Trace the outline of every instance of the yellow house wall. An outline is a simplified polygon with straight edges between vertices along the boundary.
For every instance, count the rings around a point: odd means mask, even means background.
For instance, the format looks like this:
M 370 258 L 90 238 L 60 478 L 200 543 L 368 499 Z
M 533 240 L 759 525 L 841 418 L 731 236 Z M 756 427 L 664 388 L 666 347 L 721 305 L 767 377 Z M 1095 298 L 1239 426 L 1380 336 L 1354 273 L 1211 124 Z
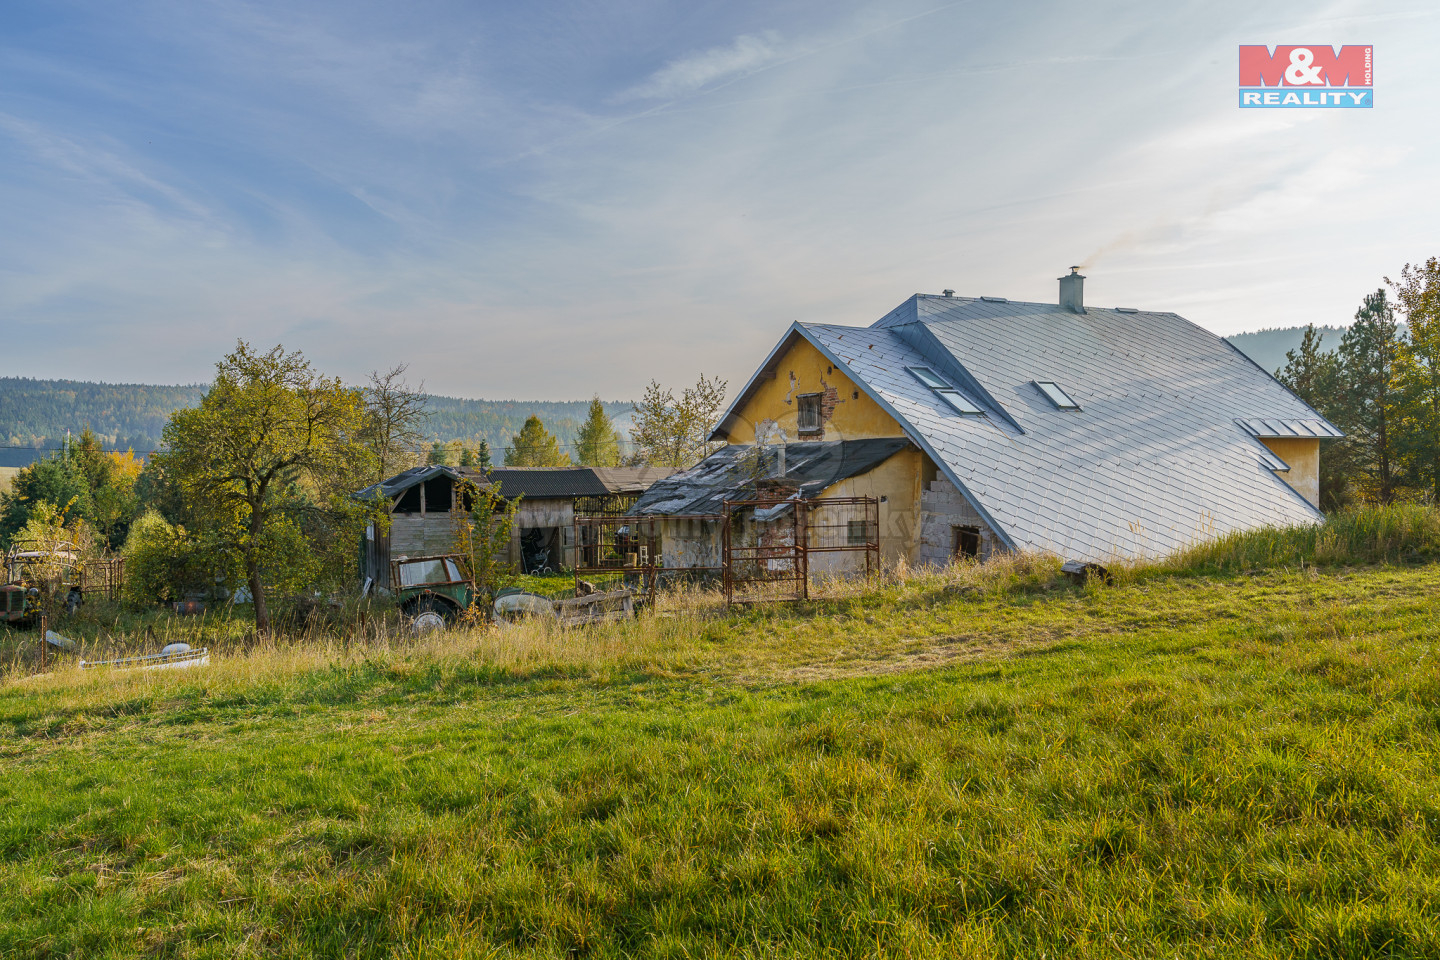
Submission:
M 778 442 L 777 429 L 791 442 L 803 440 L 837 440 L 905 436 L 904 431 L 892 417 L 811 344 L 801 338 L 776 361 L 774 378 L 760 383 L 738 413 L 738 421 L 728 430 L 731 443 L 754 443 L 759 428 L 766 442 Z M 826 394 L 833 389 L 833 408 L 823 424 L 824 434 L 799 436 L 797 395 L 814 393 Z
M 1319 506 L 1319 470 L 1320 440 L 1312 438 L 1269 438 L 1261 440 L 1268 449 L 1290 466 L 1290 471 L 1277 474 L 1314 506 Z
M 915 535 L 920 523 L 920 501 L 923 452 L 912 447 L 897 453 L 872 470 L 832 485 L 823 492 L 822 497 L 851 497 L 866 496 L 885 499 L 879 505 L 879 528 L 881 557 L 882 563 L 891 564 L 903 557 L 911 564 L 915 563 L 918 539 Z M 835 556 L 858 556 L 863 566 L 863 554 L 838 554 Z

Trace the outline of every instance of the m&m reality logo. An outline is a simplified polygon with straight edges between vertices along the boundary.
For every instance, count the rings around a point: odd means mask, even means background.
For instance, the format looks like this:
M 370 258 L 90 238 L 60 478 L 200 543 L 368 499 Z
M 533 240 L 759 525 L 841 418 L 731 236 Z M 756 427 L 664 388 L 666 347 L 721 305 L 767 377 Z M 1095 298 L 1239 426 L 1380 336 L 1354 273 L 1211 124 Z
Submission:
M 1345 45 L 1337 52 L 1329 45 L 1280 45 L 1271 50 L 1267 45 L 1240 45 L 1239 50 L 1239 106 L 1245 108 L 1373 108 L 1373 47 L 1369 45 Z

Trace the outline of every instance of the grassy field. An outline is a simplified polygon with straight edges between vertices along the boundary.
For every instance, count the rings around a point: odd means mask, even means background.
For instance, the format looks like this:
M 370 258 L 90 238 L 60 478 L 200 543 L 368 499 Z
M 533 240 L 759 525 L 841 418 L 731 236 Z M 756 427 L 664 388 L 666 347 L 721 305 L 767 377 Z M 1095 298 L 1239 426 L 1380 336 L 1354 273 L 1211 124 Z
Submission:
M 1069 586 L 1049 562 L 1025 560 L 905 578 L 841 599 L 723 615 L 711 598 L 693 597 L 631 623 L 574 631 L 531 625 L 412 641 L 383 638 L 270 646 L 221 638 L 209 669 L 174 673 L 12 672 L 0 693 L 0 955 L 25 957 L 866 956 L 1440 956 L 1440 675 L 1433 528 L 1401 535 L 1351 530 L 1389 563 L 1300 565 L 1340 539 L 1229 542 L 1170 569 L 1124 572 L 1114 585 Z
M 10 488 L 11 482 L 16 474 L 20 471 L 20 467 L 0 467 L 0 493 L 7 492 Z

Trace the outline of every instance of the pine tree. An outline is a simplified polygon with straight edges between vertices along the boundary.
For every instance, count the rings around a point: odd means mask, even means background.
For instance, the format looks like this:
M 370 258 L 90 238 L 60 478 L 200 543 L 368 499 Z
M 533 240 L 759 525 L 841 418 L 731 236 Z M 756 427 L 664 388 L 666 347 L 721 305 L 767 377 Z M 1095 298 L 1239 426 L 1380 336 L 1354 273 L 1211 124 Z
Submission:
M 481 438 L 475 450 L 474 456 L 475 468 L 484 471 L 489 471 L 492 467 L 492 455 L 487 439 Z
M 547 431 L 538 416 L 532 415 L 526 420 L 519 433 L 513 436 L 510 448 L 505 453 L 506 466 L 537 467 L 562 467 L 571 465 L 570 457 L 560 451 L 557 439 Z
M 1356 451 L 1360 471 L 1368 478 L 1371 498 L 1382 504 L 1394 503 L 1399 487 L 1396 446 L 1402 399 L 1397 383 L 1403 342 L 1391 307 L 1383 288 L 1365 297 L 1339 347 L 1344 382 L 1336 397 L 1336 421 L 1349 435 Z
M 605 467 L 616 466 L 620 461 L 619 434 L 614 428 L 599 399 L 596 395 L 591 401 L 587 419 L 577 434 L 576 443 L 579 462 L 584 465 Z

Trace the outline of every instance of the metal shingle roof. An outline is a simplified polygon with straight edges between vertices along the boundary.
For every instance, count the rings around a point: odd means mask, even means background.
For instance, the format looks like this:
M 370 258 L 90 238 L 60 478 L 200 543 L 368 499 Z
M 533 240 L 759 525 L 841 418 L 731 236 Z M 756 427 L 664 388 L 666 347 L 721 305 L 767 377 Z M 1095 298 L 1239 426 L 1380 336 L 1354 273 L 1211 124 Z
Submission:
M 1172 313 L 1128 312 L 1089 307 L 1080 315 L 1054 305 L 916 296 L 868 328 L 802 323 L 794 328 L 861 384 L 901 422 L 1011 546 L 1088 561 L 1161 555 L 1230 530 L 1315 522 L 1320 514 L 1274 472 L 1284 462 L 1266 452 L 1255 436 L 1340 436 L 1340 432 L 1224 340 Z M 917 364 L 931 365 L 950 378 L 968 377 L 999 409 L 984 417 L 959 416 L 904 369 Z M 1081 410 L 1058 410 L 1035 385 L 1036 380 L 1054 381 L 1080 404 Z M 1305 424 L 1291 434 L 1258 434 L 1244 423 Z

